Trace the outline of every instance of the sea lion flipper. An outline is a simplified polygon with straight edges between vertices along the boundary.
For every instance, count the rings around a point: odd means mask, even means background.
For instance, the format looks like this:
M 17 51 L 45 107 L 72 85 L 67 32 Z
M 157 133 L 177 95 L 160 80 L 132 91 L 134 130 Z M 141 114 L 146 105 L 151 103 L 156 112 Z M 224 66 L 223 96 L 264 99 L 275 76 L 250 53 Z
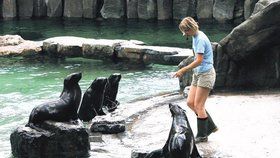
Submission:
M 194 147 L 190 156 L 190 158 L 202 158 L 199 153 L 197 148 L 195 144 Z
M 47 132 L 45 130 L 37 126 L 33 123 L 27 123 L 25 126 L 25 127 L 29 127 L 37 131 L 42 132 Z

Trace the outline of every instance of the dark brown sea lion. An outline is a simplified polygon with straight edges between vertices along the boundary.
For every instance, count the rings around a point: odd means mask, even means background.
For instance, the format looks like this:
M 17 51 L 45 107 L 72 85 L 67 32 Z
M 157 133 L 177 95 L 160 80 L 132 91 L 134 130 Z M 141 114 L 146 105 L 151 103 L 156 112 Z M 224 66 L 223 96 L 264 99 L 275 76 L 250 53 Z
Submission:
M 156 150 L 148 154 L 145 158 L 201 158 L 194 141 L 194 138 L 192 130 L 184 110 L 179 106 L 174 104 L 169 104 L 170 111 L 172 115 L 173 119 L 172 124 L 167 141 L 162 149 Z
M 34 108 L 31 113 L 29 117 L 29 120 L 26 126 L 32 127 L 32 126 L 40 124 L 46 120 L 51 120 L 61 122 L 67 122 L 73 120 L 77 120 L 78 116 L 77 115 L 77 111 L 80 103 L 81 97 L 81 91 L 80 87 L 78 83 L 83 75 L 80 73 L 74 73 L 69 75 L 64 79 L 64 86 L 61 94 L 58 100 L 50 101 L 42 104 Z
M 103 105 L 107 110 L 107 111 L 111 112 L 115 110 L 119 104 L 119 103 L 116 99 L 118 91 L 119 83 L 121 79 L 121 74 L 117 73 L 113 73 L 115 74 L 110 75 L 108 79 L 108 84 L 106 85 L 104 97 L 104 101 Z
M 78 118 L 84 121 L 89 121 L 97 115 L 105 115 L 105 114 L 102 109 L 104 97 L 105 87 L 108 81 L 108 79 L 104 77 L 98 77 L 92 82 L 90 86 L 86 91 L 83 96 L 83 98 L 80 106 L 78 112 Z

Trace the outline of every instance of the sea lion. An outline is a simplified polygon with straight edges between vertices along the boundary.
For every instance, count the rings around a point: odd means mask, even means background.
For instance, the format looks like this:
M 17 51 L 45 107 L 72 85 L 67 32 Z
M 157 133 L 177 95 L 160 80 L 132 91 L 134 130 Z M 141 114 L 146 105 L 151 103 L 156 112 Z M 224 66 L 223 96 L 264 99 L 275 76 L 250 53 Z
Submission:
M 156 150 L 152 152 L 145 156 L 145 158 L 201 158 L 194 141 L 194 136 L 186 115 L 185 112 L 180 106 L 173 104 L 169 103 L 169 108 L 173 118 L 172 124 L 167 141 L 162 149 Z
M 119 104 L 119 103 L 116 99 L 118 91 L 119 83 L 121 79 L 121 74 L 117 73 L 113 73 L 115 74 L 110 75 L 108 79 L 108 84 L 107 84 L 105 89 L 104 98 L 103 107 L 107 109 L 107 111 L 111 112 L 115 110 Z
M 80 106 L 78 112 L 78 118 L 84 121 L 89 121 L 97 115 L 105 115 L 105 114 L 102 109 L 104 97 L 105 87 L 108 81 L 108 79 L 104 77 L 98 77 L 93 81 L 89 87 L 85 92 Z
M 29 117 L 29 120 L 26 126 L 33 127 L 40 124 L 46 120 L 51 120 L 61 122 L 67 122 L 73 120 L 77 120 L 78 116 L 77 115 L 77 111 L 80 103 L 81 97 L 81 91 L 80 87 L 78 83 L 83 75 L 80 73 L 73 73 L 69 75 L 64 79 L 64 86 L 61 94 L 58 100 L 50 101 L 39 105 L 34 108 L 33 109 Z

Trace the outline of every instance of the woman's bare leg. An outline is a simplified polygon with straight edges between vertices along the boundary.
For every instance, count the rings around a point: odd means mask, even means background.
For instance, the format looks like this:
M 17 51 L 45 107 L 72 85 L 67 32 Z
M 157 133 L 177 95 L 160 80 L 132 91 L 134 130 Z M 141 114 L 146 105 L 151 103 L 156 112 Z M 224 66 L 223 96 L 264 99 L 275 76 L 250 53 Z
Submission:
M 197 87 L 196 90 L 195 98 L 194 103 L 194 108 L 198 116 L 198 118 L 207 118 L 207 114 L 205 110 L 205 103 L 209 94 L 210 90 L 209 88 L 199 87 Z
M 196 91 L 197 87 L 192 85 L 191 84 L 187 99 L 187 104 L 191 110 L 195 112 L 196 114 L 195 107 L 195 103 Z

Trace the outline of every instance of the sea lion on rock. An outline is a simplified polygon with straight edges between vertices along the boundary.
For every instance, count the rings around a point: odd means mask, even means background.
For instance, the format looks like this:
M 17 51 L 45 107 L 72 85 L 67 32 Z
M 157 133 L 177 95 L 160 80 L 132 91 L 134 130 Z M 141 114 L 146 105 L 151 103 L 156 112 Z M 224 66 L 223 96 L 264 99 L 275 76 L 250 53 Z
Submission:
M 180 106 L 173 104 L 170 103 L 169 106 L 173 119 L 171 128 L 169 134 L 168 139 L 162 149 L 156 150 L 152 152 L 145 156 L 145 158 L 201 158 L 194 141 L 194 138 L 192 130 L 187 118 L 185 112 Z
M 78 116 L 77 115 L 77 111 L 80 103 L 81 97 L 81 91 L 80 87 L 78 83 L 83 75 L 80 73 L 73 73 L 69 75 L 64 79 L 64 86 L 61 94 L 58 100 L 56 100 L 44 103 L 34 108 L 31 113 L 29 117 L 29 120 L 26 126 L 33 127 L 35 126 L 33 125 L 38 125 L 47 120 L 51 120 L 61 122 L 67 122 L 73 120 L 77 120 Z
M 105 115 L 105 114 L 102 109 L 104 97 L 105 87 L 108 81 L 108 79 L 104 77 L 98 77 L 92 82 L 90 86 L 86 91 L 83 96 L 83 98 L 80 106 L 78 112 L 78 118 L 84 121 L 89 121 L 97 115 Z
M 106 86 L 105 90 L 103 106 L 110 112 L 114 111 L 117 107 L 119 104 L 119 103 L 116 99 L 118 91 L 119 83 L 121 79 L 121 74 L 119 73 L 115 73 L 111 75 L 110 75 L 108 79 L 108 84 Z

